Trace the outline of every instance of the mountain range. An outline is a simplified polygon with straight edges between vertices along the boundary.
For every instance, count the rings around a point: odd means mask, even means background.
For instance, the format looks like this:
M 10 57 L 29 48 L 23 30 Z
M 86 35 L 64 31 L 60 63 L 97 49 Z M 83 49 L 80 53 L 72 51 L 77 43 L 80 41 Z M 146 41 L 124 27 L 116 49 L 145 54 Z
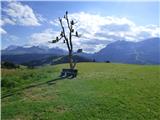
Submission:
M 59 55 L 63 55 L 67 53 L 67 52 L 61 49 L 57 48 L 49 48 L 45 46 L 32 46 L 28 47 L 20 46 L 10 45 L 12 46 L 9 46 L 5 49 L 1 51 L 2 55 L 16 55 L 31 54 L 50 54 Z
M 81 53 L 78 55 L 74 56 L 74 59 L 79 62 L 90 62 L 94 60 L 94 61 L 99 62 L 103 62 L 107 61 L 119 63 L 140 64 L 160 64 L 160 50 L 159 52 L 160 46 L 160 38 L 150 38 L 139 42 L 131 42 L 123 40 L 114 42 L 109 44 L 104 48 L 97 52 L 93 54 L 85 53 Z M 24 64 L 30 63 L 28 64 L 35 63 L 33 64 L 39 63 L 36 65 L 47 64 L 45 63 L 53 64 L 66 63 L 67 61 L 67 51 L 57 48 L 50 48 L 42 46 L 33 46 L 29 47 L 17 46 L 10 46 L 5 49 L 1 50 L 2 56 L 1 55 L 2 61 L 10 61 L 19 64 Z M 57 59 L 57 58 L 61 58 L 62 59 Z M 59 60 L 57 61 L 54 60 Z
M 138 64 L 160 64 L 160 38 L 151 38 L 149 39 L 148 39 L 138 42 L 119 41 L 114 42 L 108 45 L 104 48 L 102 49 L 98 52 L 94 54 L 94 58 L 98 61 L 108 61 L 106 60 L 113 62 L 123 63 Z

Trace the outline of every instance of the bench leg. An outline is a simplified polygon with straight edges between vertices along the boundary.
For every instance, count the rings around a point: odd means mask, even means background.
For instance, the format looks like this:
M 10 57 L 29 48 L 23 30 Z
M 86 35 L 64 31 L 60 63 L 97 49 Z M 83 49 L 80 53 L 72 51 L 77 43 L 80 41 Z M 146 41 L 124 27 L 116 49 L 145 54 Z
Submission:
M 63 72 L 62 71 L 60 77 L 65 77 L 65 73 Z

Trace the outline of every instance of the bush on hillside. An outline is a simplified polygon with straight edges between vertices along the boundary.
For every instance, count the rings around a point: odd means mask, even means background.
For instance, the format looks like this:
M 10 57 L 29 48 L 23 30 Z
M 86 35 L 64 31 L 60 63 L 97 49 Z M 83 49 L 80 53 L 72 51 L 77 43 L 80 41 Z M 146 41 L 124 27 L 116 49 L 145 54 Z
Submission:
M 15 86 L 15 82 L 13 80 L 7 79 L 2 79 L 1 82 L 1 87 L 10 88 L 14 88 Z
M 14 69 L 21 67 L 20 66 L 11 62 L 5 61 L 1 63 L 1 68 Z

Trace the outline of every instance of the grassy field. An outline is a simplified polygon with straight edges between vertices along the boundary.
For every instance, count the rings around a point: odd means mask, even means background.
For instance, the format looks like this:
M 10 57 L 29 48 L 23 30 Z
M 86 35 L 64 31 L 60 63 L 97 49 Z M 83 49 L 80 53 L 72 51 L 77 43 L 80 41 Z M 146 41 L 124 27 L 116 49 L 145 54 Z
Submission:
M 56 79 L 60 73 L 61 69 L 67 67 L 68 65 L 47 66 L 41 67 L 34 69 L 30 69 L 24 68 L 13 70 L 2 69 L 2 79 L 3 83 L 1 99 L 1 112 L 2 120 L 160 120 L 160 66 L 127 65 L 127 64 L 87 63 L 80 63 L 77 67 L 79 71 L 77 78 L 71 79 Z

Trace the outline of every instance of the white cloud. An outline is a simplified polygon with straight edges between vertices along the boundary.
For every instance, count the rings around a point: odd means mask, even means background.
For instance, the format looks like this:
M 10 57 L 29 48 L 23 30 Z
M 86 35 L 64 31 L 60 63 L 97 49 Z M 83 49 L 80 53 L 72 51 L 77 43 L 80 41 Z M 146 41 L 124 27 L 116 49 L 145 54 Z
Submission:
M 125 18 L 119 18 L 111 16 L 107 16 L 105 17 L 98 15 L 88 14 L 90 13 L 79 12 L 81 13 L 75 13 L 70 15 L 70 18 L 73 19 L 78 22 L 77 27 L 79 29 L 85 30 L 86 31 L 91 34 L 94 34 L 100 31 L 102 31 L 101 27 L 102 28 L 108 26 L 110 26 L 107 28 L 114 29 L 113 27 L 119 27 L 117 26 L 121 27 L 123 25 L 128 26 L 126 25 L 132 26 L 130 25 L 134 26 L 134 23 Z
M 7 32 L 2 28 L 0 28 L 0 34 L 7 34 Z
M 22 3 L 14 1 L 10 1 L 5 8 L 2 9 L 4 13 L 5 11 L 6 15 L 4 18 L 2 18 L 4 22 L 4 24 L 12 24 L 12 25 L 16 24 L 26 26 L 38 26 L 40 25 L 39 21 L 40 21 L 32 9 L 32 8 L 27 5 L 23 5 Z
M 154 37 L 158 35 L 159 27 L 154 25 L 143 26 L 139 26 L 137 25 L 132 21 L 124 17 L 122 17 L 104 16 L 90 14 L 88 13 L 81 12 L 79 13 L 75 13 L 70 15 L 70 18 L 75 20 L 78 22 L 77 29 L 84 31 L 87 33 L 88 39 L 92 38 L 93 37 L 97 38 L 99 37 L 103 38 L 103 35 L 101 34 L 104 34 L 106 39 L 108 38 L 106 37 L 111 35 L 114 36 L 118 38 L 119 35 L 121 41 L 122 37 L 125 40 L 130 40 L 132 39 L 133 41 L 135 40 L 144 39 L 148 37 Z M 101 36 L 97 36 L 100 32 Z M 144 33 L 149 35 L 146 35 L 148 36 L 143 35 Z M 126 39 L 128 38 L 132 38 L 130 39 Z
M 16 25 L 15 24 L 15 22 L 8 18 L 3 18 L 3 25 L 6 24 Z
M 14 45 L 19 44 L 21 43 L 19 43 L 21 39 L 17 36 L 9 34 L 6 35 L 4 35 L 2 40 L 2 44 L 3 42 L 7 42 L 9 46 L 10 45 L 13 45 L 14 42 Z
M 4 23 L 0 18 L 0 26 L 4 25 Z
M 60 42 L 56 44 L 52 44 L 48 42 L 51 41 L 57 36 L 59 32 L 54 31 L 51 29 L 47 29 L 39 33 L 35 33 L 31 35 L 29 39 L 30 39 L 29 44 L 34 45 L 48 45 L 50 47 L 57 47 L 61 46 L 62 48 L 62 45 L 65 49 L 64 44 L 63 45 L 61 41 L 61 44 Z
M 31 35 L 31 38 L 30 43 L 35 44 L 46 44 L 47 42 L 52 40 L 53 39 L 54 39 L 55 32 L 50 29 L 48 29 L 44 31 L 39 33 L 35 33 Z
M 2 27 L 3 24 L 4 26 L 4 22 L 0 19 L 0 34 L 2 35 L 3 34 L 7 34 L 7 33 Z
M 139 26 L 137 25 L 132 21 L 124 17 L 119 18 L 121 17 L 105 16 L 97 15 L 81 12 L 79 13 L 74 13 L 69 15 L 69 18 L 75 20 L 77 23 L 75 27 L 75 29 L 79 31 L 79 33 L 82 33 L 82 37 L 80 39 L 74 38 L 73 37 L 73 42 L 75 50 L 79 48 L 83 48 L 84 51 L 87 52 L 93 53 L 98 51 L 107 45 L 108 43 L 119 40 L 124 40 L 136 42 L 150 37 L 158 37 L 160 28 L 159 27 L 155 25 Z M 32 41 L 36 41 L 38 43 L 44 43 L 49 40 L 50 40 L 58 35 L 58 32 L 50 29 L 51 30 L 46 30 L 40 33 L 36 33 L 32 35 Z M 54 44 L 54 46 L 62 48 L 68 48 L 61 42 L 59 43 Z M 50 21 L 51 24 L 56 26 L 57 28 L 58 24 L 57 18 L 52 21 Z

